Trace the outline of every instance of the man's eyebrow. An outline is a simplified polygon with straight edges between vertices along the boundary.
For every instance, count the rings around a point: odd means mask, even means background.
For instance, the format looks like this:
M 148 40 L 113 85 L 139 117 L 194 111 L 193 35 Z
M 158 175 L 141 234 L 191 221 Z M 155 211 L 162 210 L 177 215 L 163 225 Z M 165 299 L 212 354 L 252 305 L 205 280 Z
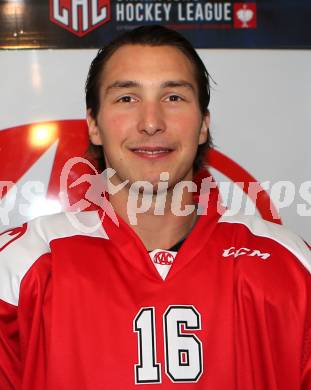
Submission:
M 133 80 L 117 80 L 114 82 L 106 87 L 106 93 L 110 91 L 110 90 L 128 88 L 138 88 L 143 86 L 140 82 Z M 168 80 L 160 84 L 161 89 L 162 88 L 187 88 L 193 90 L 191 91 L 195 91 L 194 85 L 189 82 L 184 80 Z
M 114 82 L 106 87 L 106 92 L 108 92 L 111 90 L 115 89 L 130 88 L 136 88 L 141 86 L 141 85 L 138 81 L 128 80 L 118 80 Z
M 161 85 L 162 88 L 174 88 L 179 87 L 191 89 L 193 91 L 195 91 L 195 89 L 192 83 L 189 82 L 184 80 L 170 80 L 163 82 Z

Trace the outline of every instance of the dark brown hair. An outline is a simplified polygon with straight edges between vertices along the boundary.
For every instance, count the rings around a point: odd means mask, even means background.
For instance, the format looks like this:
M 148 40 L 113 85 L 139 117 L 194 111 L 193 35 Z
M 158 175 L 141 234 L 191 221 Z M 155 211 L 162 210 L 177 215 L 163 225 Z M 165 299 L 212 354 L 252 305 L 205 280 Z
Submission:
M 105 47 L 100 49 L 91 64 L 87 78 L 85 89 L 86 97 L 86 107 L 91 110 L 91 114 L 95 120 L 98 114 L 100 105 L 100 100 L 99 95 L 101 76 L 107 62 L 114 53 L 121 47 L 125 45 L 169 46 L 177 48 L 190 60 L 194 67 L 195 77 L 199 91 L 198 96 L 200 110 L 203 116 L 208 114 L 208 107 L 210 99 L 210 77 L 203 62 L 189 41 L 179 33 L 175 31 L 159 25 L 150 25 L 146 26 L 142 26 L 127 32 L 119 36 L 111 42 Z M 209 133 L 207 141 L 203 144 L 198 146 L 198 150 L 193 165 L 194 172 L 197 172 L 201 167 L 208 149 L 212 146 L 212 140 Z M 100 171 L 105 170 L 105 161 L 102 146 L 90 143 L 88 151 L 88 155 L 97 162 Z

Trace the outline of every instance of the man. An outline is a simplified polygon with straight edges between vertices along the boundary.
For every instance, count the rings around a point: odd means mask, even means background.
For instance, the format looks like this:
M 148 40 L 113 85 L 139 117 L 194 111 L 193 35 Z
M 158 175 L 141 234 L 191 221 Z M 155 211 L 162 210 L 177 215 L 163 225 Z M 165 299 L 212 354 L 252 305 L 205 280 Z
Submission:
M 89 226 L 103 220 L 96 230 L 88 234 L 76 228 L 64 214 L 38 219 L 8 234 L 12 236 L 0 254 L 0 388 L 29 390 L 98 389 L 135 389 L 139 388 L 229 390 L 286 390 L 311 389 L 311 353 L 310 252 L 302 241 L 279 226 L 256 219 L 241 216 L 231 217 L 217 207 L 217 194 L 213 189 L 196 204 L 192 182 L 202 163 L 202 156 L 210 144 L 208 103 L 209 99 L 208 73 L 194 50 L 182 36 L 163 27 L 151 26 L 127 32 L 98 53 L 91 66 L 86 86 L 87 116 L 90 138 L 100 166 L 114 170 L 109 186 L 120 191 L 111 191 L 109 201 L 118 216 L 117 223 L 101 211 L 78 213 L 79 222 Z M 135 223 L 131 219 L 132 208 L 129 199 L 134 193 L 143 213 L 137 213 Z

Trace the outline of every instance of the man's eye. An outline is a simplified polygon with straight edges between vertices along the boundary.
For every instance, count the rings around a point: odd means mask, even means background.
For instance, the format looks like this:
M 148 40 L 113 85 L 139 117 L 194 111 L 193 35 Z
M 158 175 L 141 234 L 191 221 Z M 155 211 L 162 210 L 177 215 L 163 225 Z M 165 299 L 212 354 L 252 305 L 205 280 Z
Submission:
M 171 95 L 168 97 L 169 101 L 176 102 L 181 101 L 182 99 L 180 96 L 176 95 Z
M 117 100 L 118 102 L 125 103 L 132 103 L 130 102 L 134 101 L 133 97 L 129 96 L 123 96 Z

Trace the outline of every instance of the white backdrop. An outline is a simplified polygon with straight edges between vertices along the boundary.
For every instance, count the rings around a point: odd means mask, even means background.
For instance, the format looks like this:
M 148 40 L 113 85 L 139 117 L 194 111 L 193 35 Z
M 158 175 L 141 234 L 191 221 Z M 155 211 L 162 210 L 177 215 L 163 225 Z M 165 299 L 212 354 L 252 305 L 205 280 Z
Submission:
M 269 181 L 274 183 L 280 180 L 289 181 L 295 183 L 296 193 L 294 201 L 291 205 L 280 210 L 283 223 L 311 243 L 311 185 L 306 199 L 302 199 L 298 191 L 302 183 L 311 180 L 311 155 L 310 151 L 311 139 L 311 51 L 267 50 L 200 50 L 199 52 L 217 85 L 213 85 L 210 109 L 212 120 L 211 129 L 215 144 L 219 150 L 234 160 L 260 181 Z M 0 71 L 1 77 L 0 100 L 0 130 L 15 126 L 38 121 L 85 118 L 84 92 L 84 84 L 90 62 L 97 50 L 67 50 L 23 51 L 0 51 Z M 297 207 L 298 203 L 303 203 L 309 212 L 309 216 L 297 215 Z M 218 172 L 213 172 L 220 181 L 224 177 Z

